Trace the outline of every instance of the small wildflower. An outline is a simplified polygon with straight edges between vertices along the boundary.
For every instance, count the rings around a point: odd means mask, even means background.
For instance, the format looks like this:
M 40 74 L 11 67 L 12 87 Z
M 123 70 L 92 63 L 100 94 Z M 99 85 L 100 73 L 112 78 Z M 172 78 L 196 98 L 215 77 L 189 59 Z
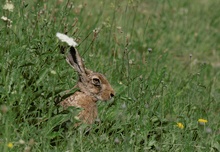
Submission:
M 139 79 L 142 80 L 143 78 L 142 74 L 141 76 L 140 74 Z
M 118 26 L 120 27 L 116 27 L 119 32 L 122 33 L 123 33 L 122 28 L 123 27 Z
M 148 52 L 151 53 L 152 52 L 152 48 L 148 48 Z
M 77 7 L 81 9 L 82 7 L 83 9 L 83 5 L 81 4 Z
M 93 34 L 93 39 L 96 39 L 98 35 L 99 31 L 100 33 L 100 28 L 96 28 L 93 30 L 94 36 Z
M 177 123 L 177 127 L 181 129 L 185 128 L 183 127 L 185 126 L 181 123 Z
M 209 122 L 205 119 L 198 119 L 199 124 L 201 125 L 205 125 L 205 123 Z
M 121 30 L 123 28 L 119 26 L 115 28 L 119 29 L 117 30 Z
M 93 33 L 99 33 L 100 29 L 101 28 L 95 28 L 93 31 Z
M 198 119 L 198 122 L 202 123 L 206 123 L 209 122 L 205 119 Z
M 7 21 L 9 19 L 7 17 L 3 16 L 0 18 L 4 21 Z
M 4 16 L 2 16 L 1 19 L 6 23 L 8 28 L 11 28 L 12 26 L 12 21 L 8 18 Z
M 120 140 L 116 137 L 114 141 L 117 145 L 118 144 L 120 143 Z
M 89 57 L 93 57 L 95 55 L 93 54 L 89 54 Z
M 7 0 L 6 1 L 6 2 L 4 6 L 3 7 L 4 10 L 9 10 L 7 11 L 13 12 L 14 6 L 12 2 Z
M 52 73 L 50 74 L 56 75 L 56 71 L 54 70 L 49 71 Z
M 10 141 L 7 145 L 8 148 L 13 148 L 13 145 Z
M 129 64 L 133 64 L 133 60 L 130 59 L 129 62 Z
M 10 93 L 12 94 L 17 94 L 17 91 L 15 90 Z
M 19 143 L 23 145 L 24 143 L 25 145 L 25 141 L 21 139 L 20 138 Z

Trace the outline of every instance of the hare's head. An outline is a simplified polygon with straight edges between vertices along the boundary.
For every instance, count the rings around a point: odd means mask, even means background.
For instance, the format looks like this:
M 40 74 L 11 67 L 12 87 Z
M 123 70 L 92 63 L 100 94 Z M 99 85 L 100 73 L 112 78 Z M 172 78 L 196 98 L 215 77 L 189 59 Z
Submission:
M 85 68 L 83 61 L 78 52 L 72 45 L 66 59 L 69 64 L 78 72 L 79 78 L 78 84 L 77 84 L 81 91 L 93 97 L 95 97 L 95 99 L 105 101 L 111 99 L 115 94 L 113 89 L 104 75 L 100 73 L 94 72 L 90 70 Z

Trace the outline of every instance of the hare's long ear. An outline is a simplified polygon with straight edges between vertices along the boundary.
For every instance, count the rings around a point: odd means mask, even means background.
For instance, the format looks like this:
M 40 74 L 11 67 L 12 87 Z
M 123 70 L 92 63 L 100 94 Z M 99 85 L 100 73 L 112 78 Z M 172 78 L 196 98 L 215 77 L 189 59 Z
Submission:
M 78 74 L 82 75 L 86 74 L 86 72 L 84 64 L 81 57 L 79 55 L 78 51 L 72 46 L 71 45 L 70 50 L 66 58 L 66 60 L 78 73 Z

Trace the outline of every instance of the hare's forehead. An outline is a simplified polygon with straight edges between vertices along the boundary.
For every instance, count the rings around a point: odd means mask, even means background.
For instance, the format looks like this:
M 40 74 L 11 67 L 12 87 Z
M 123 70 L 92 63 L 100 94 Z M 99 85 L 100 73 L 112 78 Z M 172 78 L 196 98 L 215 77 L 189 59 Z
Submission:
M 97 77 L 98 78 L 103 82 L 108 82 L 106 78 L 103 74 L 97 73 L 93 72 L 95 73 L 90 74 L 89 77 L 92 78 Z

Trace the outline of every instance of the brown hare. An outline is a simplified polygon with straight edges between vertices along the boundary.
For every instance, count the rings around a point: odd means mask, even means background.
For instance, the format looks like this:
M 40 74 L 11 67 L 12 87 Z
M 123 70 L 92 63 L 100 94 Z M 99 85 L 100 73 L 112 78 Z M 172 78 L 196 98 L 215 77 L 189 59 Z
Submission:
M 113 89 L 104 75 L 85 68 L 83 61 L 75 47 L 77 45 L 75 41 L 67 36 L 63 34 L 59 33 L 57 33 L 57 37 L 62 41 L 67 43 L 70 47 L 70 49 L 66 57 L 66 61 L 75 69 L 78 74 L 79 79 L 78 82 L 76 86 L 81 91 L 77 91 L 72 95 L 60 102 L 59 104 L 65 109 L 71 106 L 82 108 L 82 111 L 79 113 L 78 118 L 84 123 L 88 124 L 92 124 L 97 117 L 98 116 L 98 112 L 96 102 L 99 100 L 103 101 L 110 100 L 113 96 L 114 98 L 115 93 Z

